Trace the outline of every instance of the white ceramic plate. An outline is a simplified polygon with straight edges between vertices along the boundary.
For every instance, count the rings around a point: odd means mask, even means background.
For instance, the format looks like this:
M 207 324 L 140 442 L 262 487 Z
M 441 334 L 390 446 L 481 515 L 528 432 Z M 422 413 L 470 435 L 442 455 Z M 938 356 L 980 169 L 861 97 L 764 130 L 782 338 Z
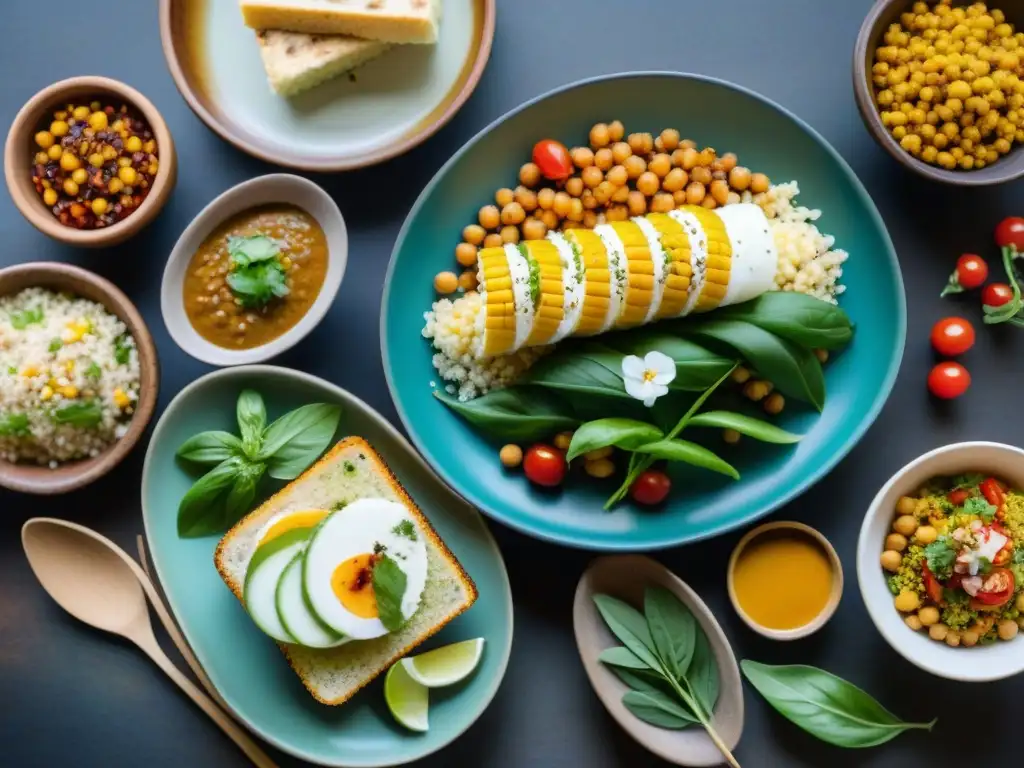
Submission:
M 1024 449 L 991 442 L 964 442 L 942 447 L 925 454 L 899 470 L 878 493 L 868 510 L 859 535 L 857 551 L 857 572 L 860 590 L 869 614 L 882 635 L 896 651 L 918 667 L 937 676 L 965 682 L 985 682 L 1006 678 L 1024 671 L 1024 637 L 984 646 L 954 648 L 933 640 L 924 632 L 915 632 L 905 625 L 903 617 L 893 606 L 894 597 L 887 586 L 887 574 L 880 566 L 879 559 L 894 516 L 895 505 L 900 496 L 912 493 L 930 478 L 974 471 L 989 473 L 1019 488 L 1024 488 Z
M 400 154 L 430 136 L 453 116 L 475 88 L 489 57 L 494 28 L 495 0 L 445 0 L 438 44 L 397 46 L 356 70 L 354 79 L 344 75 L 291 98 L 280 97 L 269 87 L 253 30 L 245 26 L 237 3 L 230 0 L 161 0 L 161 27 L 164 50 L 172 76 L 189 105 L 214 131 L 246 152 L 281 165 L 309 170 L 336 171 L 369 165 Z
M 339 289 L 347 264 L 348 240 L 344 218 L 333 199 L 318 185 L 301 177 L 287 174 L 273 174 L 255 178 L 229 189 L 206 206 L 180 236 L 166 264 L 161 287 L 161 309 L 164 321 L 172 338 L 187 353 L 198 359 L 213 365 L 230 366 L 263 362 L 291 348 L 315 328 L 329 309 Z M 317 220 L 326 235 L 328 250 L 328 269 L 318 297 L 303 318 L 284 334 L 261 346 L 243 350 L 232 350 L 211 343 L 197 333 L 186 315 L 183 293 L 184 278 L 190 261 L 206 237 L 226 219 L 251 208 L 274 203 L 290 204 L 303 209 Z

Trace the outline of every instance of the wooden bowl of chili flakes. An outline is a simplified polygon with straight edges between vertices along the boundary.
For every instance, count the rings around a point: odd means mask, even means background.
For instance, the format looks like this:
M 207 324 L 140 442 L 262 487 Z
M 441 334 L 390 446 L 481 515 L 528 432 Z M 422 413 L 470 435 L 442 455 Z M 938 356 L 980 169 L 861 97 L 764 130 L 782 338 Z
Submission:
M 125 84 L 109 78 L 90 76 L 67 79 L 46 87 L 30 99 L 17 114 L 7 136 L 4 157 L 6 183 L 17 208 L 35 228 L 61 242 L 82 247 L 104 247 L 119 244 L 134 235 L 154 219 L 168 199 L 176 181 L 177 165 L 173 142 L 166 123 L 152 103 L 138 91 Z

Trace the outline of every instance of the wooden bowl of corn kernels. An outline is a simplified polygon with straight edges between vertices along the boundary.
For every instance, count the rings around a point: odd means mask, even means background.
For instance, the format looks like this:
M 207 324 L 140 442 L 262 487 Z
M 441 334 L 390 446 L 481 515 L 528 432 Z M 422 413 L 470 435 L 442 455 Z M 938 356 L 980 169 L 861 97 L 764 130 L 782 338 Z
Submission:
M 862 25 L 854 50 L 853 83 L 858 108 L 866 125 L 879 144 L 903 165 L 926 178 L 953 185 L 978 186 L 997 184 L 1024 177 L 1024 0 L 993 0 L 992 4 L 960 2 L 956 0 L 878 0 Z

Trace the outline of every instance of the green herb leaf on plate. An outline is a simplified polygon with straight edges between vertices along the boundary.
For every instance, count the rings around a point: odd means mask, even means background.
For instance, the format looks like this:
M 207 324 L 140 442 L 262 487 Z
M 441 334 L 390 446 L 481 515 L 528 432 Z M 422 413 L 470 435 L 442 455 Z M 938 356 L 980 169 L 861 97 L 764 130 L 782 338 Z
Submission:
M 649 587 L 645 590 L 644 601 L 644 613 L 657 654 L 664 666 L 665 671 L 672 675 L 677 681 L 683 679 L 689 670 L 695 647 L 696 622 L 690 611 L 669 591 L 662 587 Z
M 640 446 L 634 449 L 636 453 L 649 455 L 654 458 L 685 463 L 719 473 L 737 480 L 740 478 L 739 472 L 730 464 L 705 447 L 682 439 L 673 439 L 660 441 Z
M 606 649 L 599 654 L 598 660 L 606 665 L 628 669 L 637 670 L 650 670 L 651 668 L 625 646 L 614 646 Z
M 698 704 L 709 717 L 713 714 L 720 692 L 720 682 L 717 663 L 706 635 L 698 622 L 695 628 L 694 650 L 687 676 L 690 688 Z
M 102 368 L 94 362 L 90 362 L 90 364 L 84 372 L 84 375 L 88 378 L 96 380 L 102 377 Z
M 372 582 L 380 619 L 385 628 L 390 632 L 396 631 L 402 627 L 405 621 L 401 608 L 401 602 L 406 590 L 407 580 L 406 575 L 392 558 L 386 555 L 377 555 L 378 559 L 374 565 L 372 575 Z
M 44 313 L 41 307 L 37 307 L 11 313 L 9 317 L 11 325 L 17 330 L 25 330 L 29 325 L 42 323 L 44 319 Z
M 929 570 L 940 580 L 945 580 L 951 576 L 953 567 L 959 552 L 959 547 L 954 544 L 948 536 L 942 536 L 924 547 L 925 562 Z
M 267 428 L 263 437 L 263 445 L 258 454 L 260 461 L 266 461 L 270 476 L 279 479 L 288 480 L 296 478 L 318 458 L 332 442 L 341 417 L 341 410 L 339 406 L 319 403 L 306 405 L 281 417 Z
M 179 504 L 177 522 L 178 534 L 182 537 L 195 537 L 219 533 L 223 532 L 225 515 L 221 504 L 223 492 L 233 485 L 246 463 L 241 457 L 234 456 L 217 465 L 198 480 L 185 495 Z
M 48 346 L 48 352 L 55 353 L 61 350 L 63 346 L 63 341 L 59 338 L 53 338 L 50 342 Z
M 251 264 L 278 258 L 281 249 L 276 240 L 264 235 L 255 235 L 253 236 L 229 236 L 227 245 L 229 256 L 234 265 L 245 267 Z
M 984 497 L 978 496 L 972 496 L 965 500 L 963 507 L 963 513 L 980 516 L 985 522 L 989 523 L 994 520 L 997 511 L 997 507 L 989 503 Z
M 655 726 L 670 729 L 676 730 L 688 727 L 699 722 L 698 718 L 684 707 L 679 701 L 660 691 L 647 691 L 643 692 L 634 690 L 623 695 L 622 700 L 623 705 L 634 715 L 641 720 Z
M 744 659 L 741 664 L 744 675 L 753 686 L 779 713 L 804 730 L 823 741 L 840 747 L 859 748 L 879 745 L 910 729 L 931 730 L 936 720 L 926 723 L 906 723 L 897 718 L 863 690 L 842 679 L 822 670 L 805 665 L 772 666 Z
M 620 418 L 606 418 L 588 422 L 579 426 L 574 433 L 566 458 L 568 462 L 583 454 L 596 449 L 613 446 L 628 450 L 632 450 L 638 446 L 657 441 L 664 437 L 664 433 L 653 425 L 632 419 Z
M 239 425 L 242 443 L 245 454 L 251 458 L 256 458 L 261 448 L 264 428 L 266 424 L 266 411 L 263 399 L 255 390 L 247 389 L 241 392 L 237 401 L 236 410 L 237 421 Z
M 237 267 L 227 275 L 226 280 L 234 295 L 248 308 L 256 308 L 264 306 L 275 298 L 282 298 L 289 294 L 286 272 L 280 261 L 276 259 L 255 262 L 245 266 Z
M 4 416 L 0 416 L 0 436 L 9 437 L 21 437 L 30 435 L 29 419 L 27 415 L 23 413 L 12 413 Z
M 688 421 L 687 426 L 696 426 L 732 429 L 742 434 L 763 442 L 778 444 L 792 444 L 800 441 L 804 436 L 788 432 L 766 421 L 738 413 L 726 411 L 706 411 L 695 415 Z
M 595 595 L 593 599 L 598 611 L 613 634 L 639 659 L 653 670 L 663 672 L 662 665 L 655 652 L 655 646 L 645 619 L 641 613 L 625 602 L 607 595 Z
M 565 392 L 571 395 L 607 395 L 624 398 L 631 397 L 625 390 L 621 372 L 621 366 L 624 354 L 594 342 L 573 346 L 571 351 L 556 353 L 541 359 L 519 379 L 519 383 L 539 386 Z
M 241 468 L 225 500 L 224 509 L 223 529 L 230 528 L 252 509 L 252 504 L 256 494 L 256 487 L 265 470 L 265 464 L 250 464 L 246 463 Z
M 134 341 L 130 335 L 126 333 L 117 337 L 114 342 L 114 353 L 115 361 L 120 365 L 128 365 L 130 360 L 131 352 L 134 348 Z
M 482 396 L 463 402 L 439 390 L 434 390 L 434 396 L 450 409 L 492 438 L 517 442 L 528 442 L 541 439 L 548 439 L 553 434 L 575 428 L 579 423 L 569 407 L 557 396 L 543 389 L 531 387 L 512 387 L 493 391 Z
M 53 410 L 52 419 L 59 424 L 68 424 L 83 428 L 91 428 L 97 426 L 102 420 L 102 406 L 97 400 L 70 403 Z
M 690 340 L 666 332 L 657 328 L 643 328 L 624 333 L 610 335 L 607 340 L 608 345 L 623 353 L 644 357 L 648 352 L 657 351 L 669 356 L 676 364 L 676 378 L 668 385 L 671 390 L 692 391 L 703 391 L 710 387 L 723 375 L 732 369 L 736 361 L 718 354 Z
M 243 448 L 242 441 L 236 436 L 224 431 L 209 431 L 195 435 L 180 446 L 176 454 L 178 458 L 200 464 L 215 464 L 234 456 L 243 454 Z
M 715 314 L 716 319 L 740 320 L 756 326 L 809 350 L 820 349 L 834 350 L 846 346 L 853 337 L 853 326 L 845 311 L 836 305 L 809 295 L 792 292 L 770 291 L 753 300 L 719 309 Z

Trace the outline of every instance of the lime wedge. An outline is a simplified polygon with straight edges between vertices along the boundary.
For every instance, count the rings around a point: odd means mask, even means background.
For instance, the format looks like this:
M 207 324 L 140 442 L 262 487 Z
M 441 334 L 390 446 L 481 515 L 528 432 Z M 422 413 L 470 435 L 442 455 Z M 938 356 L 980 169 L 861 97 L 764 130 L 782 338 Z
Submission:
M 400 662 L 396 663 L 389 670 L 385 678 L 384 689 L 385 700 L 391 713 L 400 724 L 413 731 L 424 732 L 428 731 L 428 690 L 409 676 Z
M 419 655 L 403 659 L 400 663 L 411 679 L 428 688 L 442 687 L 454 684 L 466 678 L 476 669 L 482 656 L 484 645 L 484 638 L 473 639 L 448 645 Z

